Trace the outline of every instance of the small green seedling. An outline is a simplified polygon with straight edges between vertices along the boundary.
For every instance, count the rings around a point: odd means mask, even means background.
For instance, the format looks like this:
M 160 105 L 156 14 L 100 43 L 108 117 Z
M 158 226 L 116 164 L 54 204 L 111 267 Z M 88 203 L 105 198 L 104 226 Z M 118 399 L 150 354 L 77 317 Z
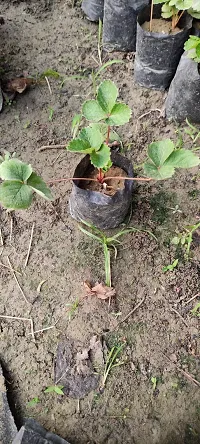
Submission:
M 33 407 L 39 403 L 40 403 L 40 401 L 38 397 L 36 397 L 34 398 L 27 403 L 28 407 Z
M 71 321 L 74 316 L 76 311 L 77 311 L 79 304 L 79 299 L 76 299 L 73 303 L 69 303 L 65 305 L 69 308 L 67 308 L 68 320 Z
M 200 149 L 200 147 L 196 147 L 195 144 L 200 138 L 200 132 L 199 128 L 196 127 L 189 122 L 187 118 L 186 117 L 186 122 L 188 126 L 187 128 L 184 128 L 185 133 L 189 135 L 192 140 L 194 147 L 192 150 L 192 151 L 196 151 Z
M 65 387 L 61 385 L 54 385 L 56 386 L 51 386 L 47 387 L 44 391 L 44 393 L 55 393 L 59 395 L 64 395 L 64 393 L 62 389 Z
M 163 272 L 172 271 L 177 267 L 179 260 L 177 259 L 176 258 L 173 262 L 173 263 L 163 267 L 162 270 Z
M 71 128 L 72 134 L 73 139 L 75 139 L 79 130 L 79 128 L 81 124 L 82 118 L 82 114 L 77 114 L 73 117 L 72 124 Z
M 54 110 L 52 107 L 49 107 L 49 116 L 48 117 L 49 121 L 52 121 L 53 120 Z
M 132 227 L 127 228 L 120 231 L 111 237 L 107 237 L 103 232 L 98 229 L 93 225 L 85 221 L 81 221 L 83 225 L 84 225 L 90 229 L 88 230 L 79 224 L 79 229 L 85 234 L 102 245 L 104 253 L 105 274 L 106 278 L 105 280 L 106 286 L 111 287 L 111 271 L 110 248 L 114 249 L 115 255 L 115 260 L 117 256 L 117 245 L 122 245 L 118 238 L 128 233 L 137 232 L 142 232 L 146 233 L 152 237 L 157 240 L 155 236 L 150 231 L 146 230 L 139 229 Z
M 184 47 L 185 51 L 189 51 L 187 53 L 188 58 L 192 59 L 193 60 L 198 63 L 200 63 L 200 37 L 195 36 L 191 35 L 187 41 L 185 42 Z
M 189 258 L 189 257 L 191 246 L 193 239 L 193 234 L 198 230 L 200 226 L 200 222 L 194 225 L 191 225 L 184 227 L 184 231 L 181 233 L 179 233 L 171 240 L 171 244 L 184 248 L 184 257 L 187 261 Z
M 157 382 L 158 382 L 156 377 L 151 377 L 151 382 L 153 387 L 153 391 L 155 391 L 157 386 Z
M 191 312 L 193 316 L 200 317 L 200 302 L 198 302 L 195 306 L 191 311 Z
M 112 369 L 119 366 L 124 364 L 124 362 L 120 361 L 119 360 L 119 356 L 124 346 L 124 344 L 121 345 L 113 346 L 108 355 L 105 366 L 104 371 L 102 383 L 102 389 L 105 387 L 107 379 Z

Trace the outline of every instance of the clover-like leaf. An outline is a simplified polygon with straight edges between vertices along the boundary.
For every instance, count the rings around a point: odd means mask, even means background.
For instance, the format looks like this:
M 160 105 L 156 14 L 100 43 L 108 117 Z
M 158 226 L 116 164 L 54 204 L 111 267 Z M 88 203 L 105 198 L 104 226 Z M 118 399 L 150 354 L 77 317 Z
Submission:
M 97 100 L 100 106 L 106 114 L 110 114 L 116 102 L 116 101 L 118 94 L 118 90 L 115 84 L 110 80 L 104 80 L 100 85 L 98 89 L 97 98 Z
M 144 172 L 147 177 L 158 180 L 163 180 L 172 177 L 175 171 L 175 169 L 171 166 L 163 165 L 160 167 L 159 168 L 152 164 L 152 163 L 147 162 L 145 163 L 144 164 Z
M 82 113 L 83 115 L 87 120 L 97 122 L 106 118 L 107 117 L 107 113 L 104 111 L 96 100 L 88 100 L 83 104 Z
M 0 164 L 0 175 L 1 179 L 6 180 L 18 180 L 22 182 L 25 182 L 30 176 L 32 172 L 32 168 L 31 165 L 26 164 L 17 159 L 12 158 L 8 160 L 6 160 Z
M 68 151 L 82 153 L 86 154 L 90 154 L 93 150 L 93 149 L 90 145 L 90 143 L 86 140 L 82 139 L 78 138 L 80 139 L 75 139 L 70 141 L 70 142 L 66 148 Z
M 159 167 L 163 165 L 166 160 L 174 150 L 175 147 L 173 142 L 169 139 L 164 139 L 164 140 L 156 142 L 151 143 L 148 148 L 148 155 L 149 157 L 156 167 Z
M 99 127 L 94 124 L 92 124 L 92 125 L 81 130 L 80 135 L 79 133 L 79 138 L 85 141 L 89 144 L 89 146 L 95 149 L 95 150 L 99 150 L 101 146 L 105 139 L 104 140 L 104 136 L 101 132 Z
M 25 209 L 26 209 L 31 205 L 32 201 L 32 196 L 33 192 L 31 188 L 27 185 L 19 181 L 12 180 L 8 180 L 6 181 L 0 185 L 0 201 L 5 208 L 14 210 Z
M 183 149 L 178 149 L 180 150 L 175 150 L 168 158 L 165 163 L 165 165 L 174 167 L 175 168 L 185 168 L 185 169 L 194 167 L 199 165 L 200 164 L 200 160 L 198 156 L 193 153 L 192 151 Z
M 42 197 L 47 200 L 52 200 L 53 198 L 50 190 L 42 179 L 37 174 L 33 172 L 27 181 L 27 185 L 29 185 L 33 190 L 34 191 Z
M 115 104 L 110 115 L 106 120 L 106 123 L 111 126 L 119 126 L 129 122 L 131 115 L 131 109 L 126 105 L 122 103 L 119 103 Z
M 110 160 L 110 150 L 108 146 L 104 144 L 103 144 L 100 149 L 100 150 L 92 152 L 90 156 L 91 163 L 96 167 L 98 168 L 102 168 L 106 167 L 106 166 Z

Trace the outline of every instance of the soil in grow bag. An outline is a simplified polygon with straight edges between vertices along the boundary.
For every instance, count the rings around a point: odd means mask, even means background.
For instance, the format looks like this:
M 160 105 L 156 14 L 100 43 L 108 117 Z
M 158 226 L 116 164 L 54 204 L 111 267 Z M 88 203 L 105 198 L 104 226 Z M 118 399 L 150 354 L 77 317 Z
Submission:
M 110 51 L 135 51 L 136 45 L 136 40 L 137 18 L 138 10 L 142 8 L 150 2 L 147 0 L 105 0 L 104 7 L 104 15 L 103 38 L 103 46 L 105 50 Z
M 174 119 L 177 121 L 184 121 L 187 117 L 190 122 L 200 123 L 200 64 L 191 59 L 187 57 L 186 51 L 182 56 L 177 70 L 174 78 L 171 84 L 165 104 L 166 114 L 167 119 Z
M 189 35 L 189 30 L 192 25 L 192 18 L 185 12 L 174 31 L 169 34 L 171 30 L 171 19 L 165 20 L 161 18 L 161 5 L 155 5 L 153 13 L 152 33 L 149 29 L 150 23 L 150 6 L 144 8 L 138 15 L 137 32 L 135 67 L 134 73 L 136 82 L 142 86 L 162 90 L 168 88 L 173 77 L 183 51 L 184 44 Z
M 100 19 L 103 20 L 104 10 L 104 0 L 83 0 L 82 3 L 81 7 L 83 11 L 86 15 L 89 20 L 92 21 L 96 22 Z
M 89 180 L 84 186 L 82 181 L 74 180 L 72 191 L 69 202 L 71 216 L 79 221 L 81 220 L 85 220 L 93 224 L 97 227 L 101 229 L 115 228 L 123 221 L 128 212 L 132 199 L 132 195 L 134 183 L 132 180 L 124 180 L 120 181 L 112 179 L 107 181 L 108 189 L 103 192 L 101 185 L 96 182 L 92 184 Z M 129 177 L 133 177 L 133 168 L 132 164 L 129 160 L 117 153 L 112 153 L 111 158 L 114 166 L 106 173 L 107 177 L 117 177 L 119 172 L 124 178 Z M 90 158 L 88 154 L 81 161 L 75 170 L 74 177 L 88 177 L 88 175 L 95 177 L 96 172 L 90 163 Z

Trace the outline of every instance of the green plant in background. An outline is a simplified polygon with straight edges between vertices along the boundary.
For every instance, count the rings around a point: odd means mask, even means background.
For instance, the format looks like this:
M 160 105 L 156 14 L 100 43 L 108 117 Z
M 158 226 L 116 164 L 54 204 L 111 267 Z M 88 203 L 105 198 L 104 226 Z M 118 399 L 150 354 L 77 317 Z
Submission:
M 117 245 L 122 245 L 122 241 L 121 243 L 118 238 L 128 233 L 138 232 L 142 232 L 146 233 L 152 237 L 157 241 L 156 237 L 150 231 L 146 230 L 142 230 L 132 227 L 127 228 L 120 231 L 111 237 L 107 237 L 103 232 L 98 229 L 93 225 L 85 221 L 81 221 L 83 225 L 84 225 L 90 229 L 88 230 L 79 224 L 79 229 L 85 234 L 102 245 L 104 254 L 105 274 L 106 277 L 105 282 L 106 286 L 111 287 L 111 267 L 110 252 L 111 248 L 114 249 L 116 259 L 117 255 Z
M 200 37 L 195 36 L 191 35 L 184 45 L 184 50 L 187 51 L 188 51 L 187 56 L 195 61 L 195 62 L 200 63 Z
M 162 17 L 165 19 L 172 18 L 172 31 L 174 30 L 179 23 L 179 21 L 181 18 L 184 12 L 186 11 L 192 16 L 195 18 L 200 18 L 200 5 L 199 0 L 164 0 L 166 1 L 160 0 L 153 0 L 153 4 L 163 4 L 162 7 Z
M 156 377 L 151 377 L 151 382 L 153 387 L 153 391 L 155 391 L 157 386 L 157 384 L 158 382 Z
M 194 225 L 189 225 L 185 227 L 184 226 L 184 231 L 182 233 L 178 233 L 171 241 L 171 244 L 178 246 L 184 249 L 184 257 L 187 261 L 189 258 L 189 257 L 191 246 L 193 239 L 193 234 L 197 231 L 200 226 L 200 222 Z
M 192 140 L 194 147 L 192 150 L 192 151 L 196 151 L 200 149 L 200 147 L 196 147 L 195 145 L 196 143 L 200 137 L 200 132 L 199 128 L 196 127 L 189 122 L 187 118 L 186 117 L 186 122 L 188 126 L 184 128 L 185 133 L 189 135 Z
M 33 194 L 35 192 L 44 198 L 44 199 L 51 200 L 52 196 L 50 191 L 43 180 L 33 171 L 31 165 L 26 164 L 15 158 L 8 159 L 5 155 L 4 161 L 0 165 L 0 178 L 5 181 L 0 185 L 0 200 L 5 208 L 12 209 L 26 209 L 30 206 L 32 202 Z
M 199 157 L 194 154 L 191 150 L 187 150 L 182 148 L 176 148 L 175 144 L 169 139 L 164 139 L 164 140 L 156 142 L 151 143 L 148 148 L 148 155 L 149 159 L 144 163 L 144 172 L 146 176 L 157 180 L 161 180 L 169 178 L 173 176 L 177 168 L 184 169 L 191 168 L 195 166 L 199 165 L 200 161 Z
M 74 315 L 78 308 L 80 302 L 78 298 L 72 303 L 67 303 L 66 306 L 68 307 L 67 310 L 68 316 L 68 320 L 71 321 Z
M 64 393 L 62 389 L 65 387 L 61 385 L 55 385 L 53 386 L 48 386 L 44 391 L 44 393 L 55 393 L 59 395 L 64 395 Z

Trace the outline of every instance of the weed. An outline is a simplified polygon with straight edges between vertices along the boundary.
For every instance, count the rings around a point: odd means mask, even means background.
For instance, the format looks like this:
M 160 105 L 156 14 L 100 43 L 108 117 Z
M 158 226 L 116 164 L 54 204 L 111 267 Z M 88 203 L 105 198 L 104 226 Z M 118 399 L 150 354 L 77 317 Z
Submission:
M 189 122 L 187 118 L 186 117 L 186 122 L 188 126 L 189 127 L 185 127 L 184 130 L 187 135 L 189 135 L 192 140 L 193 144 L 195 145 L 195 144 L 200 138 L 200 130 Z M 200 147 L 197 147 L 193 148 L 193 151 L 199 150 L 200 148 Z
M 71 130 L 72 132 L 72 136 L 74 140 L 75 138 L 76 137 L 79 130 L 82 119 L 82 114 L 76 114 L 73 118 L 72 123 Z
M 180 247 L 184 249 L 184 258 L 187 260 L 189 260 L 189 256 L 192 242 L 193 240 L 193 236 L 194 232 L 196 232 L 200 226 L 200 222 L 194 225 L 191 225 L 184 227 L 184 231 L 182 233 L 178 233 L 171 241 L 171 244 L 176 245 L 174 246 Z
M 80 225 L 79 224 L 79 229 L 85 234 L 98 242 L 102 245 L 104 254 L 105 274 L 106 278 L 105 280 L 106 286 L 111 287 L 111 270 L 110 251 L 111 247 L 114 251 L 115 255 L 115 260 L 117 256 L 117 249 L 116 245 L 122 245 L 118 238 L 128 233 L 137 232 L 144 232 L 148 234 L 157 240 L 155 236 L 150 231 L 146 230 L 142 230 L 132 227 L 123 229 L 111 237 L 107 237 L 103 232 L 98 229 L 93 225 L 85 221 L 81 221 L 83 225 L 87 226 L 90 230 L 90 231 Z
M 79 299 L 76 299 L 73 303 L 69 303 L 65 305 L 69 308 L 67 310 L 68 315 L 68 319 L 70 322 L 73 317 L 75 313 L 78 308 L 79 304 Z
M 54 109 L 51 107 L 49 107 L 49 113 L 48 120 L 51 121 L 52 121 L 54 113 Z
M 153 387 L 153 391 L 155 391 L 157 386 L 157 384 L 158 382 L 156 377 L 151 377 L 151 382 Z
M 153 210 L 153 220 L 154 220 L 160 224 L 162 224 L 169 218 L 170 212 L 170 211 L 175 203 L 176 197 L 176 193 L 167 193 L 163 191 L 158 192 L 158 193 L 151 197 L 150 202 L 150 204 Z
M 162 270 L 163 272 L 172 271 L 177 267 L 179 260 L 177 259 L 175 259 L 173 263 L 163 267 Z
M 191 311 L 191 312 L 193 316 L 200 317 L 200 302 L 198 302 L 195 306 Z
M 65 387 L 61 385 L 56 385 L 54 386 L 48 386 L 44 391 L 44 393 L 55 393 L 59 395 L 64 395 L 64 393 L 62 389 Z
M 38 404 L 39 402 L 40 404 L 40 401 L 38 397 L 36 397 L 34 398 L 27 403 L 28 407 L 32 407 Z
M 23 129 L 28 129 L 30 127 L 31 123 L 28 119 L 27 123 L 26 121 L 24 125 L 23 124 Z
M 107 379 L 112 369 L 116 367 L 124 364 L 124 362 L 123 361 L 119 361 L 119 356 L 124 346 L 124 344 L 120 344 L 122 345 L 114 346 L 113 346 L 108 355 L 108 358 L 107 358 L 104 370 L 102 382 L 102 388 L 104 388 L 106 384 Z

